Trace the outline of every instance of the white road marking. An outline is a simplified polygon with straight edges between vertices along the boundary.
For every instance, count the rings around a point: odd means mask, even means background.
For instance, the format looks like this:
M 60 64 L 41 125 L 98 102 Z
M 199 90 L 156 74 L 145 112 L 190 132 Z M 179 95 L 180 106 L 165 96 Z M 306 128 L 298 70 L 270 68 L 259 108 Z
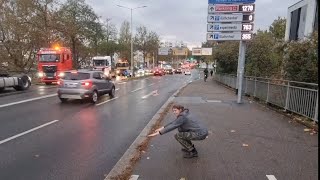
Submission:
M 108 102 L 118 99 L 120 97 L 115 97 L 113 98 L 108 100 L 100 103 L 96 104 L 96 106 L 99 106 Z
M 117 88 L 117 89 L 114 90 L 117 91 L 121 88 Z
M 157 91 L 159 90 L 155 90 L 150 93 L 142 97 L 142 99 L 145 99 L 152 95 L 158 95 Z
M 14 105 L 23 103 L 33 101 L 47 98 L 57 96 L 56 92 L 55 94 L 53 94 L 42 96 L 35 98 L 28 99 L 20 101 L 10 103 L 6 104 L 0 105 L 0 108 L 6 107 Z
M 135 92 L 143 89 L 144 88 L 139 88 L 137 89 L 136 89 L 130 92 Z
M 151 86 L 155 84 L 156 83 L 153 83 L 151 84 L 147 86 Z
M 211 103 L 211 102 L 213 103 L 218 102 L 216 103 L 221 103 L 223 101 L 219 100 L 207 100 L 206 101 Z
M 140 175 L 131 175 L 130 179 L 128 180 L 138 180 L 139 176 Z
M 116 84 L 126 84 L 126 82 L 119 82 Z
M 57 122 L 60 120 L 55 120 L 50 122 L 49 122 L 34 128 L 24 132 L 11 137 L 3 140 L 1 142 L 0 140 L 0 145 L 7 142 L 17 138 L 21 136 L 25 135 L 39 129 L 52 124 Z
M 277 180 L 274 175 L 266 175 L 269 180 Z

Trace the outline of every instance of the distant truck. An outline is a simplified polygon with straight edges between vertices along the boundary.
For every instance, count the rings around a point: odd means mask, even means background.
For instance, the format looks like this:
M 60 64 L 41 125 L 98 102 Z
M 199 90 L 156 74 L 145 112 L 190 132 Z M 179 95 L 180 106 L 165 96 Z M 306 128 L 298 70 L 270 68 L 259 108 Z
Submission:
M 7 88 L 13 87 L 15 90 L 20 91 L 28 90 L 31 85 L 31 79 L 28 75 L 24 74 L 11 75 L 0 68 L 0 92 L 4 91 L 6 87 Z
M 53 48 L 42 48 L 38 51 L 37 55 L 38 65 L 38 76 L 40 79 L 40 81 L 48 85 L 58 81 L 64 74 L 64 71 L 67 71 L 72 70 L 73 66 L 72 54 L 70 48 L 64 47 L 57 47 Z
M 117 76 L 121 76 L 124 75 L 125 70 L 127 72 L 129 72 L 130 67 L 128 61 L 124 60 L 119 60 L 116 64 L 116 74 Z M 131 72 L 130 75 L 128 76 L 131 76 Z
M 93 69 L 103 71 L 106 76 L 114 77 L 116 76 L 115 69 L 112 57 L 110 56 L 96 56 L 92 58 L 92 63 Z

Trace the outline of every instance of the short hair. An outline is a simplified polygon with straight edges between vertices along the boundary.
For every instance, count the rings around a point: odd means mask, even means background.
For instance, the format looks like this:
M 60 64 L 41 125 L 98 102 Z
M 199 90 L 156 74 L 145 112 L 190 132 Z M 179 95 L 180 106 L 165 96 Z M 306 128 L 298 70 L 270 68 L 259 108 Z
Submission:
M 185 109 L 185 107 L 181 105 L 177 104 L 173 105 L 172 109 L 177 109 L 181 111 L 184 111 Z

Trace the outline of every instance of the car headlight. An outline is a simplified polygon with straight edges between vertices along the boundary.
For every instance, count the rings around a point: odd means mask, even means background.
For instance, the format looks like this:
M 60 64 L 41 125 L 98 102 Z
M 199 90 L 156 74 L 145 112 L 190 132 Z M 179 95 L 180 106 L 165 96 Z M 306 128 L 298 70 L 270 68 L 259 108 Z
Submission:
M 119 69 L 118 71 L 117 69 L 116 73 L 120 73 Z
M 38 77 L 42 78 L 44 75 L 44 73 L 43 72 L 39 72 L 38 75 Z
M 60 72 L 58 76 L 60 77 L 64 77 L 65 75 L 65 73 L 64 72 Z

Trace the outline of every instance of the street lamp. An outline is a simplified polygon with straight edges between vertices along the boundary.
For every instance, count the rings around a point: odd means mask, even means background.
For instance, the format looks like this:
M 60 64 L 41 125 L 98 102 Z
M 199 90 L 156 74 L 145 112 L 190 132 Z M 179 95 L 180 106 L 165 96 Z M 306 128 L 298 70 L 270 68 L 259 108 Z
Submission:
M 133 10 L 141 8 L 144 8 L 148 6 L 141 6 L 133 8 L 125 7 L 127 6 L 117 5 L 118 7 L 125 8 L 131 10 L 131 68 L 133 78 L 134 76 L 133 60 L 133 27 L 132 18 L 132 14 Z

